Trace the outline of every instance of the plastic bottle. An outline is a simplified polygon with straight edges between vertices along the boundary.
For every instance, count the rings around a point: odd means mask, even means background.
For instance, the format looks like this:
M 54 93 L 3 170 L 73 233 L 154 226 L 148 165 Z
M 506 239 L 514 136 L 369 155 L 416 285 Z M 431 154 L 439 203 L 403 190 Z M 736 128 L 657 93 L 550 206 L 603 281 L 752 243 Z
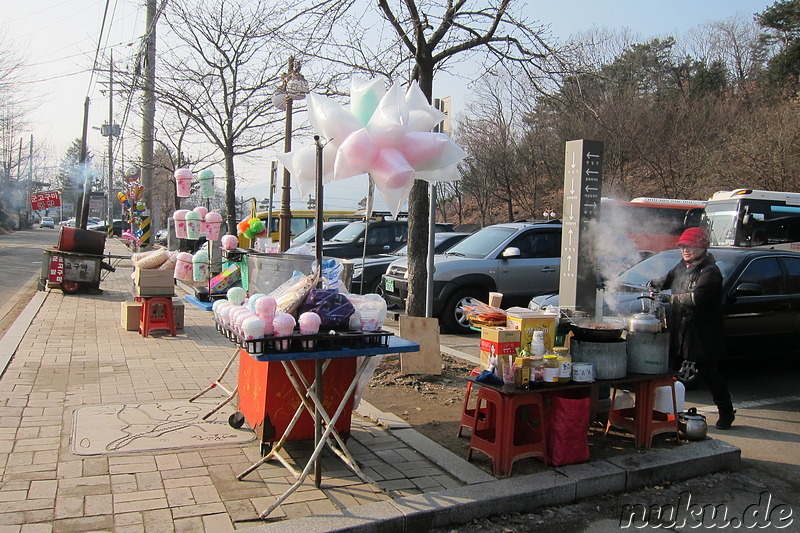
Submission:
M 572 359 L 568 348 L 558 347 L 553 349 L 557 357 L 559 364 L 559 383 L 565 383 L 571 381 L 572 369 Z
M 533 336 L 531 344 L 531 350 L 534 356 L 544 356 L 545 354 L 544 335 L 544 331 L 537 330 L 533 332 Z
M 530 385 L 541 384 L 544 379 L 544 360 L 542 356 L 534 356 L 531 358 L 530 375 Z

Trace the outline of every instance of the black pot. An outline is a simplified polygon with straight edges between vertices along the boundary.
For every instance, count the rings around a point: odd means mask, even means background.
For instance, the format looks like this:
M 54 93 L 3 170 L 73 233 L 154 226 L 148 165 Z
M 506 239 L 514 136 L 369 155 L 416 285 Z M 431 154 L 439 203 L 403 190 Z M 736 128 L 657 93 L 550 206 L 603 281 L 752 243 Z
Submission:
M 576 339 L 587 342 L 609 342 L 620 341 L 624 327 L 623 322 L 610 320 L 594 321 L 586 319 L 572 322 L 571 329 Z

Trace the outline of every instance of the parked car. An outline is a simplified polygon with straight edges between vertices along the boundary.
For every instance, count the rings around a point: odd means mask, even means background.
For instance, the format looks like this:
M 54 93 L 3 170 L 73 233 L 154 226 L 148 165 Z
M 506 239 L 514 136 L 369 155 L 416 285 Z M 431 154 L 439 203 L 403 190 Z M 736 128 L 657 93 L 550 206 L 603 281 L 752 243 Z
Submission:
M 76 227 L 76 218 L 72 217 L 66 221 L 61 222 L 61 226 Z M 93 217 L 87 217 L 87 226 L 99 224 L 101 223 L 101 220 Z
M 329 222 L 323 222 L 323 242 L 331 239 L 336 236 L 339 232 L 353 221 L 331 221 Z M 316 234 L 316 226 L 314 224 L 291 240 L 291 246 L 293 247 L 315 242 Z
M 557 292 L 559 285 L 561 242 L 561 222 L 557 220 L 546 222 L 517 222 L 488 226 L 467 237 L 443 254 L 434 256 L 433 291 L 433 316 L 437 317 L 446 331 L 454 333 L 466 333 L 472 331 L 463 309 L 466 301 L 472 298 L 487 302 L 489 292 L 503 292 L 503 307 L 526 305 L 533 296 Z M 384 277 L 384 296 L 388 303 L 404 307 L 408 295 L 407 259 L 403 258 L 391 263 Z
M 729 248 L 710 248 L 723 275 L 723 311 L 725 318 L 725 341 L 729 357 L 744 356 L 790 354 L 798 354 L 797 333 L 800 329 L 800 253 L 780 250 Z M 647 293 L 646 282 L 664 275 L 680 261 L 680 252 L 676 249 L 658 253 L 635 265 L 625 272 L 604 293 L 604 314 L 627 316 L 642 309 L 639 297 Z M 558 294 L 535 297 L 528 306 L 535 309 L 548 305 L 558 305 Z M 682 381 L 691 382 L 698 374 L 692 364 L 684 364 L 680 369 Z
M 54 220 L 52 217 L 42 217 L 40 225 L 41 228 L 49 228 L 53 229 L 55 225 Z
M 383 296 L 383 282 L 382 277 L 390 263 L 407 255 L 407 245 L 392 253 L 366 257 L 362 262 L 361 258 L 353 259 L 354 267 L 351 288 L 351 292 L 358 294 L 376 293 Z M 469 235 L 469 233 L 449 232 L 434 233 L 434 253 L 439 254 L 443 253 Z
M 108 223 L 105 221 L 100 221 L 95 224 L 87 223 L 87 229 L 92 230 L 106 232 L 108 231 Z M 116 219 L 112 221 L 113 227 L 113 235 L 120 236 L 124 230 L 123 221 L 119 219 Z
M 168 237 L 168 233 L 169 233 L 168 229 L 162 229 L 158 231 L 157 230 L 155 237 L 155 243 L 157 244 L 166 245 L 167 243 Z
M 393 252 L 406 244 L 408 239 L 408 220 L 371 220 L 367 223 L 363 221 L 351 222 L 330 240 L 323 242 L 323 256 L 343 258 L 348 259 L 352 258 Z M 436 232 L 450 232 L 454 231 L 451 224 L 441 223 L 435 223 Z

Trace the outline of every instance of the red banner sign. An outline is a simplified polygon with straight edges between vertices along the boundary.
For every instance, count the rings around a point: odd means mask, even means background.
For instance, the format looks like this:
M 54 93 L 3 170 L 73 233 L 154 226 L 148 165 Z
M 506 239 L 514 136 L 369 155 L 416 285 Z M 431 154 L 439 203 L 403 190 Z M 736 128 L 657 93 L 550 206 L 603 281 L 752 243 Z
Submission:
M 52 283 L 62 283 L 64 276 L 64 258 L 62 255 L 52 254 L 50 257 L 50 266 L 49 270 L 48 281 Z
M 43 192 L 32 194 L 30 196 L 31 210 L 42 210 L 50 208 L 60 207 L 61 205 L 60 192 L 56 191 L 50 192 Z

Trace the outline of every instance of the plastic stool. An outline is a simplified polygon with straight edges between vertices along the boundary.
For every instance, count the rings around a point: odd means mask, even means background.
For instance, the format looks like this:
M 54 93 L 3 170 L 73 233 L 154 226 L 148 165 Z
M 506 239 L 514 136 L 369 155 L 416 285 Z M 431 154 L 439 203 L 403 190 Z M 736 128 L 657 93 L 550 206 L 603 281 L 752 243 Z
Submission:
M 672 394 L 673 411 L 677 412 L 675 387 L 674 389 L 675 377 L 664 377 L 636 383 L 636 402 L 633 408 L 615 409 L 615 403 L 617 392 L 616 387 L 612 395 L 610 410 L 605 432 L 607 434 L 611 426 L 627 430 L 634 434 L 636 447 L 650 448 L 653 436 L 660 433 L 671 432 L 678 434 L 677 418 L 673 415 L 654 410 L 654 399 L 656 387 L 669 386 Z
M 142 303 L 139 330 L 142 336 L 148 337 L 151 331 L 158 330 L 168 330 L 171 336 L 176 336 L 176 329 L 172 299 L 165 297 L 146 297 L 141 299 Z
M 478 422 L 479 416 L 473 417 L 472 432 L 466 460 L 471 461 L 473 449 L 477 449 L 489 456 L 493 462 L 493 472 L 495 476 L 500 476 L 503 472 L 504 457 L 503 453 L 504 448 L 502 423 L 506 418 L 504 395 L 499 392 L 488 387 L 479 387 L 475 412 L 485 414 L 485 419 L 479 428 Z
M 502 439 L 503 443 L 502 463 L 500 470 L 506 475 L 510 475 L 513 463 L 519 459 L 531 457 L 541 457 L 543 462 L 547 465 L 547 441 L 545 409 L 543 396 L 539 394 L 527 394 L 523 395 L 509 395 L 506 404 L 506 415 L 502 423 L 503 429 Z M 531 407 L 535 408 L 538 414 L 538 418 L 532 417 Z M 526 420 L 522 413 L 526 414 L 530 417 Z
M 458 428 L 457 438 L 462 437 L 462 431 L 464 427 L 472 428 L 474 419 L 476 415 L 477 409 L 476 407 L 470 407 L 469 404 L 473 383 L 469 380 L 466 387 L 465 396 L 459 429 Z M 476 367 L 471 371 L 470 376 L 476 376 L 480 375 L 481 371 L 480 367 Z

